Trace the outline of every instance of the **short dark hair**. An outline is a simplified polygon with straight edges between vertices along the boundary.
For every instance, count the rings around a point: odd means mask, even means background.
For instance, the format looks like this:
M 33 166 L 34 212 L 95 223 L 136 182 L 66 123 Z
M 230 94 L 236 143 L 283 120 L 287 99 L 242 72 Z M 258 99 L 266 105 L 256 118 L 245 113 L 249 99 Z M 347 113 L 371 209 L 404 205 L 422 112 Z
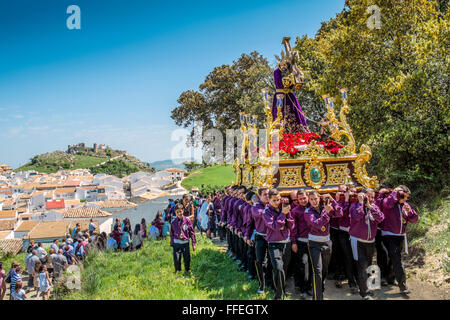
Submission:
M 277 189 L 273 188 L 269 190 L 269 198 L 273 198 L 271 197 L 275 196 L 279 195 L 279 191 Z
M 253 196 L 256 194 L 252 191 L 249 191 L 246 195 L 246 199 L 247 201 L 251 201 Z
M 244 194 L 245 193 L 247 192 L 247 188 L 245 186 L 241 186 L 240 185 L 239 190 L 244 190 Z
M 257 192 L 259 196 L 262 195 L 262 194 L 264 191 L 270 189 L 267 187 L 262 187 L 260 188 L 259 188 Z
M 183 204 L 179 203 L 178 202 L 175 206 L 174 210 L 176 211 L 182 209 L 180 210 L 184 210 L 184 208 Z
M 318 191 L 314 190 L 310 190 L 308 193 L 308 197 L 313 196 L 311 195 L 316 195 L 320 197 L 320 193 Z
M 380 188 L 393 189 L 394 186 L 393 185 L 391 182 L 386 181 L 382 183 L 380 187 Z

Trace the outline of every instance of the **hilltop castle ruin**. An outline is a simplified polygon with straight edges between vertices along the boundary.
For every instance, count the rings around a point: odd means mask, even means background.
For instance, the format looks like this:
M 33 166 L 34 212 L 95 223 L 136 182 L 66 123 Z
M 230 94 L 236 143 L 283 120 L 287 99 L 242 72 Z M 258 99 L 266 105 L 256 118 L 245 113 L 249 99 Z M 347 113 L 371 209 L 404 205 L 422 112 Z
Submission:
M 79 143 L 75 145 L 68 145 L 68 148 L 66 152 L 69 154 L 76 154 L 81 151 L 90 151 L 96 153 L 100 150 L 106 150 L 107 148 L 108 147 L 104 144 L 97 145 L 97 143 L 94 143 L 92 148 L 90 147 L 86 147 L 85 143 Z

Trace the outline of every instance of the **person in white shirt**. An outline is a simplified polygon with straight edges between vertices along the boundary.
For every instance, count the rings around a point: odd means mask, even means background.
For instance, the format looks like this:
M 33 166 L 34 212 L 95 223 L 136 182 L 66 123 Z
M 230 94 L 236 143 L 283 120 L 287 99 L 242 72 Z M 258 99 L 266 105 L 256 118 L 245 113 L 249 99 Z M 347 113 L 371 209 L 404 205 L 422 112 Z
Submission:
M 59 245 L 59 240 L 57 239 L 55 239 L 52 244 L 51 247 L 52 248 L 53 248 L 55 253 L 57 253 L 59 249 L 58 243 Z
M 39 259 L 40 259 L 45 256 L 47 255 L 47 253 L 45 249 L 44 250 L 43 245 L 42 243 L 38 243 L 38 248 L 36 249 L 36 253 Z

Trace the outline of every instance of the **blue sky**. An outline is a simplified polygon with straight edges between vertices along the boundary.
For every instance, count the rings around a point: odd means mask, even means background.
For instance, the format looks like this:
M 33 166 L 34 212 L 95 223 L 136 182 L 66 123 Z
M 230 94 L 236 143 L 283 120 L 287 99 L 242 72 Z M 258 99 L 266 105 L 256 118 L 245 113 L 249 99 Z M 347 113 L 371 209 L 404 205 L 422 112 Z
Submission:
M 0 2 L 0 162 L 16 167 L 25 163 L 35 154 L 66 149 L 67 145 L 83 142 L 91 146 L 94 142 L 107 144 L 116 149 L 126 150 L 144 161 L 169 160 L 172 148 L 179 142 L 171 141 L 171 133 L 177 129 L 169 114 L 181 92 L 191 89 L 197 90 L 207 74 L 216 66 L 231 63 L 242 54 L 257 50 L 275 64 L 274 55 L 282 50 L 281 40 L 283 36 L 295 37 L 303 35 L 314 36 L 321 23 L 335 16 L 344 6 L 344 0 L 272 0 L 185 1 L 103 0 L 5 0 Z M 70 30 L 66 27 L 67 7 L 74 4 L 81 8 L 81 30 Z

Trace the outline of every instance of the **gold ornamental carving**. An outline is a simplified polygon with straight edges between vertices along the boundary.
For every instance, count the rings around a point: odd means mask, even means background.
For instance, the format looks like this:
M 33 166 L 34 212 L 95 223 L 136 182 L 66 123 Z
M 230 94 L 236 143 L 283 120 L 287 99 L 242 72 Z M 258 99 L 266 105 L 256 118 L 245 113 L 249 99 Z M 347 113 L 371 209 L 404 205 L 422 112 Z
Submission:
M 378 188 L 379 184 L 377 176 L 369 177 L 366 168 L 366 163 L 368 163 L 372 155 L 370 147 L 364 144 L 360 147 L 360 152 L 354 164 L 355 170 L 354 176 L 362 186 L 372 188 Z
M 302 179 L 301 174 L 302 167 L 281 167 L 279 168 L 280 178 L 280 182 L 278 186 L 279 187 L 306 187 L 306 186 Z
M 236 181 L 235 181 L 231 184 L 236 185 L 240 185 L 241 183 L 242 176 L 241 175 L 241 168 L 240 168 L 238 159 L 236 158 L 234 161 L 233 165 L 233 169 L 236 175 Z
M 340 185 L 345 184 L 347 183 L 348 165 L 346 164 L 326 164 L 327 172 L 327 181 L 325 185 Z

